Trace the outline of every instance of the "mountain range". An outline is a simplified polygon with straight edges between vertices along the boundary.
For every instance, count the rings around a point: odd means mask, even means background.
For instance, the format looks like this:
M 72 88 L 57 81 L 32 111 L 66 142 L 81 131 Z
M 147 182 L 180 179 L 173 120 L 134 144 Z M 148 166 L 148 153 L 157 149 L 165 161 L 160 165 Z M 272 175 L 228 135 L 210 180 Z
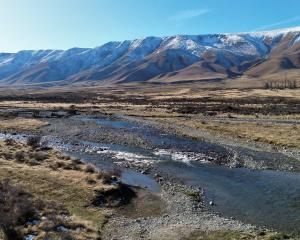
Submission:
M 63 84 L 67 85 L 78 84 L 89 85 L 107 83 L 160 82 L 196 81 L 214 79 L 232 79 L 244 76 L 257 78 L 290 70 L 296 70 L 300 68 L 300 27 L 261 32 L 226 34 L 188 35 L 181 35 L 166 37 L 148 37 L 129 41 L 115 42 L 110 42 L 96 48 L 72 48 L 68 50 L 26 50 L 15 53 L 0 53 L 0 85 L 7 86 L 41 84 Z

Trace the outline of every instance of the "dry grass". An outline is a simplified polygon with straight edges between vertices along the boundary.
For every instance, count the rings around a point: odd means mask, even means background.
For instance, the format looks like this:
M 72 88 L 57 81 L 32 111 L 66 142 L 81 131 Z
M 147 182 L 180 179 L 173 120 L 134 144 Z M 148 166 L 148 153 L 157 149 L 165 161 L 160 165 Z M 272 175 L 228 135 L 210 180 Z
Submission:
M 202 85 L 193 84 L 177 86 L 179 85 L 161 86 L 155 86 L 157 85 L 150 86 L 146 85 L 137 87 L 127 87 L 121 86 L 102 89 L 83 89 L 80 93 L 87 91 L 91 91 L 91 93 L 96 94 L 97 98 L 92 100 L 79 103 L 51 102 L 51 100 L 47 101 L 47 95 L 53 96 L 63 94 L 63 92 L 52 92 L 54 93 L 45 92 L 45 102 L 35 101 L 24 101 L 20 100 L 8 101 L 0 101 L 0 108 L 8 108 L 17 107 L 27 109 L 57 109 L 62 108 L 67 109 L 74 105 L 79 108 L 89 108 L 107 106 L 112 105 L 116 106 L 123 105 L 122 101 L 115 101 L 114 97 L 121 98 L 119 97 L 128 98 L 143 98 L 151 100 L 181 99 L 186 98 L 190 99 L 203 98 L 229 99 L 245 99 L 253 97 L 258 99 L 262 97 L 282 97 L 296 100 L 300 100 L 300 88 L 296 89 L 272 90 L 258 88 L 254 89 L 205 89 L 200 86 Z M 74 97 L 79 93 L 74 88 Z M 110 101 L 102 101 L 105 99 Z M 37 94 L 37 91 L 33 92 Z
M 253 141 L 263 142 L 285 147 L 296 147 L 300 148 L 300 126 L 292 125 L 261 124 L 255 123 L 213 123 L 211 122 L 206 124 L 197 124 L 197 128 L 203 128 L 215 132 L 224 136 L 234 137 L 238 138 L 249 139 Z
M 72 170 L 72 167 L 65 170 L 63 167 L 52 170 L 51 166 L 57 162 L 64 163 L 62 166 L 73 166 L 75 161 L 65 156 L 54 150 L 49 150 L 46 157 L 45 154 L 42 159 L 33 159 L 37 152 L 27 145 L 19 143 L 11 143 L 7 144 L 2 141 L 0 143 L 0 180 L 8 178 L 15 184 L 21 184 L 24 190 L 30 193 L 37 198 L 41 199 L 47 205 L 52 206 L 59 211 L 65 211 L 70 215 L 73 220 L 76 219 L 77 223 L 82 223 L 89 230 L 80 232 L 77 237 L 71 239 L 95 239 L 98 234 L 97 232 L 106 221 L 106 210 L 94 207 L 91 203 L 95 197 L 96 191 L 108 191 L 117 188 L 117 186 L 110 185 L 103 183 L 102 179 L 98 179 L 97 173 L 85 173 L 85 165 L 81 163 L 77 166 L 76 170 Z M 86 178 L 92 179 L 96 182 L 92 185 L 87 182 Z M 27 232 L 32 230 L 25 229 Z
M 230 122 L 230 119 L 226 122 L 211 121 L 208 119 L 197 118 L 195 117 L 191 119 L 187 118 L 175 118 L 153 119 L 162 123 L 175 124 L 181 126 L 185 126 L 201 130 L 207 131 L 215 135 L 225 138 L 229 137 L 268 143 L 283 147 L 293 147 L 300 148 L 300 126 L 298 125 L 286 124 L 286 125 L 258 123 L 253 123 L 245 122 L 241 123 L 237 122 Z M 182 130 L 182 134 L 195 139 L 196 135 L 194 135 L 190 132 L 188 133 Z
M 36 119 L 20 118 L 12 118 L 8 119 L 1 119 L 0 124 L 0 129 L 3 130 L 12 130 L 21 131 L 36 130 L 41 127 L 45 125 L 47 125 L 47 123 Z
M 239 99 L 253 97 L 257 98 L 266 97 L 284 97 L 299 100 L 300 98 L 300 89 L 293 89 L 277 90 L 255 89 L 248 89 L 244 90 L 238 89 L 223 89 L 215 90 L 191 88 L 192 89 L 187 90 L 183 92 L 179 90 L 175 92 L 176 91 L 157 94 L 151 94 L 152 98 L 156 100 L 176 99 L 185 98 L 195 99 L 196 98 L 203 98 L 210 97 L 208 98 L 227 99 Z
M 201 123 L 202 119 L 206 113 L 211 108 L 217 108 L 214 111 L 215 117 L 223 117 L 227 118 L 229 114 L 234 117 L 242 119 L 249 118 L 279 119 L 300 120 L 300 114 L 294 109 L 299 106 L 300 96 L 300 89 L 271 90 L 259 89 L 202 89 L 203 85 L 191 84 L 183 84 L 180 88 L 176 85 L 159 86 L 158 85 L 147 85 L 138 87 L 134 86 L 121 86 L 104 88 L 97 88 L 97 94 L 95 89 L 85 89 L 86 93 L 90 91 L 96 96 L 93 100 L 76 103 L 76 109 L 91 112 L 99 112 L 111 114 L 121 114 L 149 118 L 155 121 L 161 119 L 164 121 L 206 130 L 225 136 L 235 137 L 270 143 L 281 146 L 294 147 L 299 147 L 299 128 L 292 125 L 285 125 L 246 123 L 227 123 L 215 121 L 211 122 L 208 120 L 206 124 Z M 74 103 L 33 101 L 1 101 L 0 108 L 16 107 L 20 108 L 47 109 L 55 109 L 60 108 L 69 109 Z M 0 129 L 13 129 L 26 130 L 39 127 L 45 123 L 39 121 L 34 119 L 17 119 L 13 120 L 5 120 L 0 122 Z M 187 106 L 198 108 L 198 113 L 192 114 L 181 113 L 175 110 L 178 106 L 184 108 Z M 46 94 L 55 96 L 55 94 L 62 94 L 63 90 L 58 90 L 51 93 L 47 92 L 39 92 L 40 95 Z M 223 109 L 217 110 L 225 106 L 235 108 L 229 112 Z M 298 105 L 291 105 L 291 102 L 298 103 Z M 276 99 L 280 102 L 274 103 Z M 284 109 L 285 114 L 281 114 Z M 206 99 L 210 99 L 206 103 Z

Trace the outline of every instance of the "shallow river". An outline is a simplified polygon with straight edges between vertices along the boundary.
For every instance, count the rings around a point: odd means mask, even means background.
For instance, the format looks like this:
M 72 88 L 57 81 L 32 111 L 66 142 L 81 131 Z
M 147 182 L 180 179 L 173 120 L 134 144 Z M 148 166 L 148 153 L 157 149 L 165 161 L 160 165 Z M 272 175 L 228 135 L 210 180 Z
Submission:
M 178 137 L 163 133 L 148 126 L 139 125 L 133 122 L 105 119 L 96 119 L 99 124 L 115 128 L 125 128 L 130 131 L 136 132 L 145 139 L 153 143 L 157 148 L 153 151 L 140 150 L 140 154 L 145 156 L 145 159 L 151 159 L 159 169 L 177 178 L 187 184 L 204 188 L 206 198 L 206 202 L 212 201 L 216 204 L 210 208 L 226 216 L 235 218 L 251 224 L 269 227 L 285 231 L 300 231 L 300 174 L 296 173 L 265 170 L 251 170 L 243 168 L 232 168 L 214 165 L 205 163 L 203 156 L 207 155 L 211 157 L 235 157 L 234 151 L 225 146 L 199 141 L 195 141 Z M 284 154 L 278 153 L 260 152 L 245 148 L 238 148 L 241 157 L 254 159 L 257 158 L 268 158 L 271 160 L 278 158 L 287 158 Z M 126 149 L 130 153 L 137 154 L 138 150 L 134 149 Z M 157 158 L 153 157 L 154 154 Z
M 104 169 L 110 169 L 113 161 L 125 161 L 153 165 L 162 172 L 173 176 L 180 181 L 186 184 L 203 188 L 206 202 L 212 201 L 216 204 L 210 207 L 213 211 L 218 212 L 227 217 L 233 217 L 246 223 L 272 228 L 283 231 L 293 231 L 300 232 L 300 174 L 296 173 L 262 170 L 252 170 L 241 168 L 232 168 L 209 164 L 204 159 L 211 158 L 231 158 L 236 157 L 235 153 L 236 149 L 230 149 L 226 146 L 200 141 L 186 139 L 163 133 L 151 127 L 131 122 L 98 118 L 94 120 L 99 124 L 106 127 L 118 129 L 122 128 L 135 133 L 153 144 L 154 148 L 149 150 L 129 147 L 113 144 L 106 144 L 87 142 L 82 142 L 77 147 L 54 142 L 53 145 L 59 145 L 67 151 L 73 149 L 72 154 L 85 159 L 85 161 L 92 162 Z M 159 185 L 149 176 L 124 168 L 122 172 L 122 180 L 130 184 L 148 187 L 152 191 L 159 191 Z M 259 158 L 267 158 L 274 159 L 287 157 L 279 153 L 260 152 L 244 148 L 246 149 L 238 149 L 244 158 L 252 159 Z M 0 134 L 0 139 L 8 136 Z M 21 139 L 23 137 L 13 136 Z

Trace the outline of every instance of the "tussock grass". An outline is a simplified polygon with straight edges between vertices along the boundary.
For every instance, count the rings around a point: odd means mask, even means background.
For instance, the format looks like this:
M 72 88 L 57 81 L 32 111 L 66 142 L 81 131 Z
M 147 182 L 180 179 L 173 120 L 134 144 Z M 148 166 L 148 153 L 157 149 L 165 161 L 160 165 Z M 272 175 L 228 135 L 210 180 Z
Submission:
M 22 131 L 26 131 L 30 130 L 31 131 L 36 130 L 45 125 L 47 125 L 47 123 L 36 119 L 22 118 L 10 118 L 8 119 L 1 119 L 0 124 L 0 130 L 11 130 Z
M 214 121 L 204 121 L 196 117 L 192 119 L 180 119 L 176 118 L 164 119 L 160 121 L 169 123 L 173 123 L 184 126 L 191 127 L 197 129 L 203 129 L 215 134 L 225 137 L 237 138 L 254 141 L 267 143 L 275 145 L 282 147 L 292 147 L 300 148 L 300 126 L 291 124 L 285 124 L 287 125 L 279 124 L 256 123 L 244 122 L 242 123 L 226 121 L 222 122 Z
M 75 225 L 84 224 L 85 229 L 75 236 L 70 233 L 73 237 L 72 239 L 96 239 L 101 226 L 105 223 L 107 211 L 92 204 L 99 191 L 103 192 L 118 191 L 119 186 L 107 184 L 106 178 L 98 178 L 101 174 L 92 166 L 95 172 L 85 172 L 86 165 L 78 160 L 73 159 L 65 156 L 56 150 L 50 149 L 46 152 L 41 152 L 32 148 L 25 144 L 15 142 L 7 141 L 7 143 L 0 141 L 0 181 L 9 178 L 12 184 L 21 185 L 24 190 L 36 198 L 41 200 L 47 207 L 42 214 L 53 212 L 53 216 L 58 218 L 56 225 Z M 33 226 L 22 230 L 24 235 L 28 234 L 31 232 L 39 232 L 39 239 L 45 239 L 41 237 L 51 236 L 55 238 L 56 231 L 46 231 L 45 221 L 42 226 Z M 61 212 L 70 216 L 70 221 L 62 221 L 61 216 Z M 55 229 L 51 220 L 50 225 L 49 229 Z M 77 224 L 73 223 L 75 218 Z M 66 166 L 72 166 L 67 169 Z M 56 165 L 55 169 L 52 165 Z M 78 166 L 75 169 L 74 165 Z

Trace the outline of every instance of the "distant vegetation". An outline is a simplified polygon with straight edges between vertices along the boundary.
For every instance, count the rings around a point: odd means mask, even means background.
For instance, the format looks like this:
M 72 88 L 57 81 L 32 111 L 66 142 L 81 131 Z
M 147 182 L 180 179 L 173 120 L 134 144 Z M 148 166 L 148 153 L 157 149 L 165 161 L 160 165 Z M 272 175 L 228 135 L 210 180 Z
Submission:
M 286 80 L 282 80 L 284 81 L 271 81 L 265 82 L 264 87 L 266 89 L 295 89 L 299 86 L 297 86 L 297 82 L 294 80 L 295 81 Z

